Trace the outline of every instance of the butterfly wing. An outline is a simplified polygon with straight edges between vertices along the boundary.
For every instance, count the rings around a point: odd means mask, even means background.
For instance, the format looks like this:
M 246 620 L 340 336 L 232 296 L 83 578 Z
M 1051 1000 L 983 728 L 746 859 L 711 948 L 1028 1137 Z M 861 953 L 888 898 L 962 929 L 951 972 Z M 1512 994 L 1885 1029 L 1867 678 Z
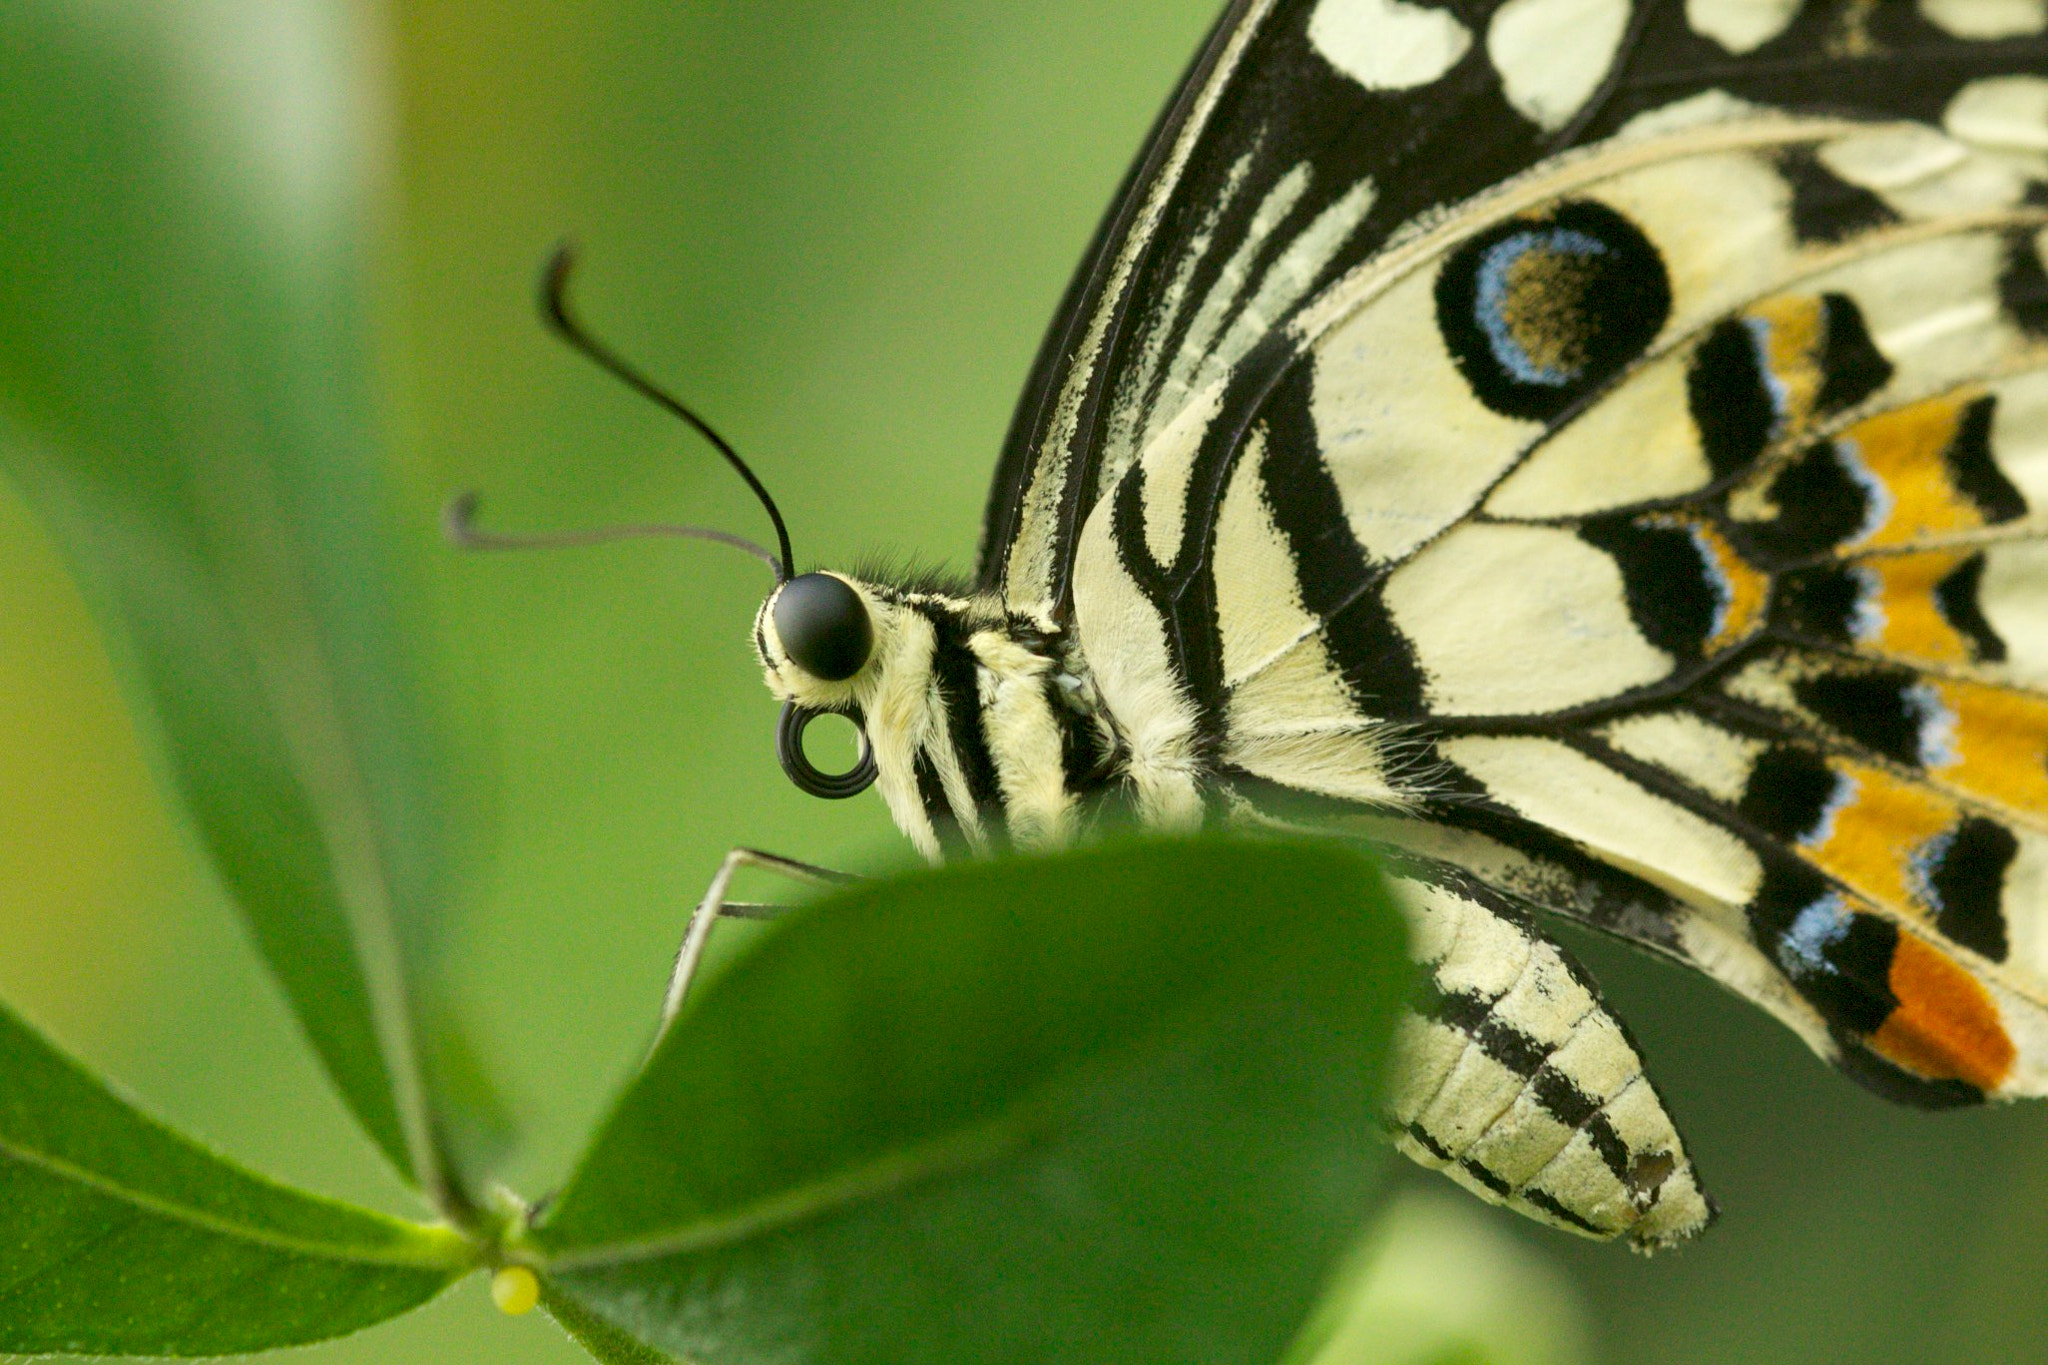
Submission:
M 1015 416 L 989 499 L 978 580 L 1020 613 L 1065 621 L 1073 605 L 1073 556 L 1084 518 L 1143 450 L 1221 375 L 1250 366 L 1255 351 L 1336 279 L 1444 211 L 1554 153 L 1600 140 L 1633 118 L 1709 90 L 1790 109 L 1826 109 L 1935 120 L 1967 82 L 2039 69 L 2044 57 L 2038 5 L 1949 0 L 1519 0 L 1235 0 L 1222 16 L 1125 183 L 1057 314 Z M 1860 207 L 1818 188 L 1794 208 L 1808 222 L 1841 223 Z M 1260 386 L 1244 375 L 1223 408 L 1239 412 Z M 1283 348 L 1267 348 L 1262 365 L 1285 365 Z M 1979 122 L 2005 119 L 1992 99 Z
M 1235 360 L 1310 295 L 1423 210 L 1463 198 L 1540 153 L 1544 132 L 1512 117 L 1497 83 L 1476 58 L 1470 7 L 1429 8 L 1399 0 L 1312 4 L 1294 0 L 1235 0 L 1211 34 L 1112 208 L 1043 345 L 999 465 L 984 531 L 980 582 L 1019 610 L 1064 616 L 1071 599 L 1071 559 L 1076 533 L 1088 510 L 1196 389 Z M 1443 156 L 1491 126 L 1497 149 L 1474 165 Z
M 2037 926 L 2048 848 L 2048 553 L 2042 543 L 2048 318 L 2041 165 L 2014 148 L 2022 90 L 2048 135 L 2048 83 L 1999 79 L 1955 87 L 1942 134 L 1922 124 L 1780 113 L 1719 92 L 1644 116 L 1601 145 L 1554 157 L 1402 239 L 1314 298 L 1153 440 L 1089 518 L 1078 540 L 1076 611 L 1083 638 L 1117 641 L 1095 664 L 1110 703 L 1154 689 L 1134 759 L 1157 810 L 1198 796 L 1173 784 L 1205 761 L 1246 793 L 1262 786 L 1402 811 L 1374 834 L 1456 862 L 1521 899 L 1582 916 L 1695 964 L 1774 1011 L 1854 1076 L 1895 1097 L 1939 1105 L 2048 1090 L 2048 954 Z

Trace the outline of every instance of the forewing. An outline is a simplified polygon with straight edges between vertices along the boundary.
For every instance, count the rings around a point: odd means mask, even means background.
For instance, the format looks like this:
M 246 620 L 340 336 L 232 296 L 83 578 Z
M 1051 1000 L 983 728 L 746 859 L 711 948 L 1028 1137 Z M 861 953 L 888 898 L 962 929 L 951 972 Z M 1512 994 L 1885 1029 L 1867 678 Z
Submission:
M 1236 430 L 1290 350 L 1274 340 L 1331 283 L 1470 197 L 1561 150 L 1598 141 L 1631 119 L 1708 91 L 1792 109 L 1939 119 L 1962 84 L 1992 75 L 2038 71 L 2044 56 L 2037 6 L 1953 0 L 1815 0 L 1287 0 L 1236 0 L 1225 12 L 1131 173 L 1057 314 L 1016 414 L 989 499 L 979 581 L 1018 612 L 1067 619 L 1079 528 L 1104 491 L 1225 374 L 1236 380 L 1201 421 Z M 1858 207 L 1833 200 L 1824 184 L 1794 207 L 1805 222 L 1839 224 Z M 2009 104 L 1989 99 L 1978 122 L 2007 128 Z

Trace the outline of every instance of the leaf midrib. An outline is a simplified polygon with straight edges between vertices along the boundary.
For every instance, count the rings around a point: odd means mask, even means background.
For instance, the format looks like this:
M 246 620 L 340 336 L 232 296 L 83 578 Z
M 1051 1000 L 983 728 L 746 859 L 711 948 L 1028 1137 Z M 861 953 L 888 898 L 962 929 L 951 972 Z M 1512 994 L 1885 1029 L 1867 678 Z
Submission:
M 1055 1103 L 1042 1099 L 1009 1106 L 987 1119 L 939 1137 L 909 1144 L 813 1181 L 743 1204 L 736 1212 L 698 1220 L 673 1231 L 635 1240 L 606 1243 L 578 1252 L 546 1258 L 550 1273 L 606 1268 L 632 1262 L 718 1249 L 884 1195 L 905 1190 L 995 1161 L 1029 1146 L 1042 1128 L 1048 1126 Z
M 0 1157 L 43 1171 L 158 1216 L 265 1247 L 309 1257 L 374 1266 L 459 1272 L 475 1263 L 470 1245 L 454 1231 L 436 1226 L 393 1220 L 393 1228 L 407 1233 L 411 1244 L 373 1250 L 296 1236 L 236 1222 L 223 1216 L 117 1183 L 74 1163 L 0 1139 Z
M 1143 1064 L 1146 1056 L 1163 1056 L 1194 1027 L 1216 1016 L 1207 1003 L 1217 993 L 1242 989 L 1251 973 L 1220 973 L 1208 986 L 1160 1011 L 1122 1043 L 1103 1048 L 1068 1065 L 1055 1067 L 1016 1099 L 978 1121 L 941 1136 L 912 1143 L 827 1176 L 745 1204 L 735 1212 L 699 1220 L 653 1237 L 610 1243 L 543 1259 L 550 1274 L 599 1269 L 680 1254 L 711 1251 L 856 1204 L 873 1196 L 915 1187 L 1022 1151 L 1040 1134 L 1051 1131 L 1056 1116 L 1073 1108 L 1072 1098 Z M 1271 955 L 1261 965 L 1268 973 L 1276 969 Z

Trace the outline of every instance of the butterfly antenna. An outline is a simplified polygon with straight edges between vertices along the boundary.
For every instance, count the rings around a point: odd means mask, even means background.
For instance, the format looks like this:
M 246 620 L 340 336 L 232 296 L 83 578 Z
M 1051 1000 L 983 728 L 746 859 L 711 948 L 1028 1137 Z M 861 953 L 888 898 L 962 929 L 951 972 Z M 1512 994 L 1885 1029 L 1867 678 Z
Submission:
M 484 530 L 475 523 L 481 498 L 472 490 L 452 497 L 443 510 L 443 529 L 448 540 L 465 549 L 496 551 L 585 546 L 650 537 L 692 538 L 723 544 L 750 554 L 766 563 L 780 583 L 788 576 L 772 551 L 746 538 L 709 527 L 665 523 L 627 524 L 561 532 L 509 534 Z
M 570 308 L 567 293 L 576 258 L 572 245 L 566 242 L 556 248 L 543 273 L 540 300 L 544 320 L 568 344 L 639 393 L 688 423 L 732 465 L 762 504 L 775 528 L 780 558 L 740 538 L 698 527 L 618 528 L 627 534 L 680 534 L 732 544 L 766 558 L 780 582 L 786 580 L 793 564 L 790 539 L 783 517 L 762 482 L 728 442 L 697 413 L 651 381 L 586 330 Z M 508 537 L 490 537 L 464 522 L 467 532 L 494 542 L 489 548 L 507 548 Z M 609 532 L 567 534 L 619 538 Z M 475 503 L 472 497 L 467 510 L 473 515 Z M 456 535 L 455 522 L 451 519 L 450 534 Z

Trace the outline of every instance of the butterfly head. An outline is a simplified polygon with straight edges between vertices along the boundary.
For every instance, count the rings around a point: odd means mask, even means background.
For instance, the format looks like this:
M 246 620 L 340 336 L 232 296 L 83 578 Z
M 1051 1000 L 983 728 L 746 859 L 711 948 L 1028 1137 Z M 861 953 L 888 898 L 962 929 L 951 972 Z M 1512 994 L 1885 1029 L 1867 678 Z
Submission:
M 779 584 L 760 610 L 756 632 L 757 648 L 773 679 L 780 676 L 789 699 L 816 703 L 830 700 L 829 689 L 855 679 L 873 655 L 875 642 L 874 612 L 853 580 L 824 571 L 803 574 Z M 797 696 L 799 692 L 821 694 L 814 698 Z
M 781 512 L 754 471 L 709 423 L 606 346 L 580 323 L 567 294 L 575 258 L 566 245 L 552 256 L 541 278 L 541 316 L 560 338 L 632 389 L 679 417 L 711 444 L 754 493 L 774 528 L 773 548 L 723 530 L 691 524 L 625 525 L 543 534 L 506 534 L 477 527 L 475 495 L 460 495 L 448 505 L 446 530 L 453 541 L 468 548 L 490 550 L 590 544 L 646 536 L 674 536 L 725 543 L 766 563 L 777 583 L 756 615 L 753 641 L 770 689 L 783 703 L 776 749 L 786 773 L 803 791 L 826 798 L 849 797 L 877 783 L 897 823 L 929 857 L 940 853 L 940 828 L 956 829 L 981 842 L 983 809 L 997 799 L 989 754 L 978 726 L 978 666 L 1005 624 L 988 604 L 944 591 L 888 586 L 832 572 L 793 574 L 791 540 Z M 822 772 L 804 753 L 803 736 L 810 723 L 832 713 L 852 719 L 859 735 L 860 759 L 844 773 Z M 1008 651 L 996 648 L 997 670 L 1009 655 L 1009 667 L 1037 677 L 1048 661 L 1013 640 Z
M 832 799 L 855 795 L 876 780 L 878 771 L 865 714 L 887 677 L 901 670 L 894 666 L 901 632 L 894 605 L 868 585 L 832 572 L 812 572 L 781 580 L 757 612 L 752 639 L 770 690 L 785 703 L 777 733 L 777 755 L 791 780 L 809 794 Z M 851 769 L 834 775 L 816 768 L 805 753 L 803 735 L 810 723 L 828 713 L 852 718 L 860 734 L 860 757 Z
M 976 640 L 985 646 L 995 625 L 972 599 L 876 582 L 832 572 L 812 572 L 780 582 L 757 613 L 752 639 L 770 691 L 784 703 L 777 734 L 777 755 L 791 781 L 811 795 L 840 799 L 877 785 L 899 827 L 929 856 L 938 855 L 943 839 L 959 832 L 979 836 L 987 792 L 978 777 L 988 765 L 980 743 Z M 822 772 L 804 752 L 806 727 L 826 715 L 842 716 L 854 723 L 860 748 L 857 761 L 843 773 Z

